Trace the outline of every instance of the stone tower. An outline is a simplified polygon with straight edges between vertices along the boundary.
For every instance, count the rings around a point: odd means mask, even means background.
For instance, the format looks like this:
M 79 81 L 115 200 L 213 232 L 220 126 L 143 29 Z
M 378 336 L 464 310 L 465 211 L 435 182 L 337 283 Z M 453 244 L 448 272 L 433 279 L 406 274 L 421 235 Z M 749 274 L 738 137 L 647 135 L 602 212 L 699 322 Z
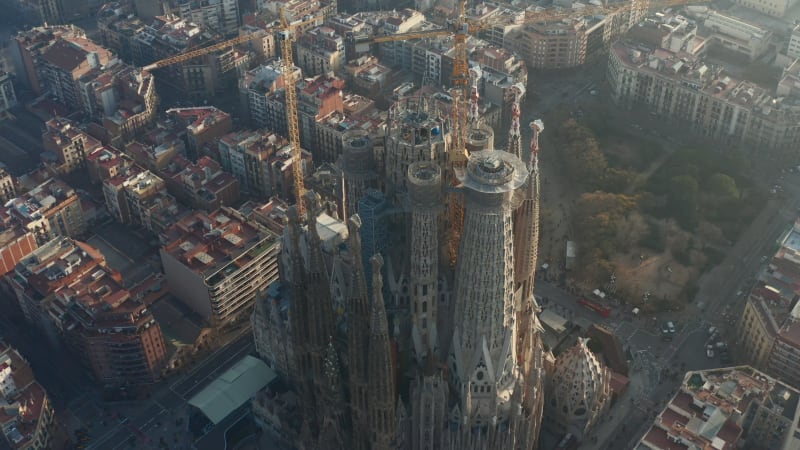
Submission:
M 420 364 L 428 355 L 438 359 L 438 334 L 437 329 L 439 261 L 439 219 L 442 209 L 442 170 L 435 162 L 417 162 L 410 165 L 408 171 L 408 187 L 411 212 L 410 305 L 412 324 L 412 341 L 417 359 Z
M 389 338 L 388 325 L 382 291 L 383 287 L 382 274 L 383 259 L 380 254 L 376 254 L 370 260 L 372 266 L 373 280 L 373 298 L 370 325 L 370 336 L 368 362 L 369 390 L 369 417 L 371 450 L 393 450 L 396 437 L 396 431 L 397 421 L 395 415 L 396 410 L 395 401 L 397 397 L 395 385 L 395 374 L 393 366 L 391 344 Z
M 521 83 L 516 83 L 511 88 L 514 95 L 514 100 L 511 107 L 511 124 L 509 132 L 507 151 L 522 159 L 522 143 L 520 125 L 520 118 L 521 114 L 520 105 L 520 100 L 525 92 L 525 86 Z
M 347 218 L 357 213 L 359 200 L 365 195 L 367 189 L 376 187 L 377 175 L 372 140 L 367 132 L 363 130 L 354 130 L 343 134 L 343 150 L 341 160 L 344 182 L 345 213 Z
M 307 266 L 303 261 L 299 243 L 302 231 L 297 211 L 294 207 L 290 207 L 287 213 L 289 224 L 286 230 L 289 234 L 290 256 L 291 297 L 290 322 L 294 345 L 295 367 L 305 405 L 309 410 L 306 419 L 316 426 L 322 423 L 323 417 L 317 417 L 321 412 L 318 403 L 325 390 L 324 362 L 328 344 L 334 335 L 335 319 L 330 292 L 330 284 L 325 263 L 322 257 L 321 241 L 316 227 L 320 204 L 318 194 L 309 191 L 306 200 L 308 215 L 308 228 L 306 232 L 309 259 Z
M 412 409 L 411 426 L 410 450 L 423 450 L 440 448 L 443 441 L 443 433 L 446 427 L 447 411 L 447 384 L 439 372 L 428 376 L 424 376 L 414 381 L 411 390 L 411 405 Z
M 446 153 L 450 143 L 449 123 L 436 108 L 434 100 L 423 97 L 409 97 L 392 105 L 387 126 L 385 154 L 385 173 L 386 191 L 390 198 L 394 198 L 398 194 L 406 192 L 407 175 L 408 167 L 413 163 L 419 161 L 432 161 L 443 167 L 446 162 Z
M 473 66 L 469 71 L 472 83 L 469 107 L 467 115 L 468 131 L 467 129 L 465 145 L 468 153 L 492 149 L 494 148 L 494 132 L 491 126 L 482 118 L 479 109 L 479 81 L 482 76 L 482 70 L 477 66 Z
M 571 433 L 580 441 L 603 414 L 609 405 L 610 395 L 610 372 L 596 357 L 587 346 L 588 339 L 581 338 L 577 344 L 560 355 L 557 359 L 550 391 L 545 408 L 546 416 L 555 433 Z
M 506 152 L 490 150 L 472 153 L 465 171 L 458 174 L 464 188 L 465 214 L 463 233 L 455 276 L 456 291 L 453 340 L 450 359 L 453 389 L 460 394 L 460 412 L 469 426 L 482 426 L 507 419 L 511 412 L 511 398 L 517 388 L 521 373 L 515 349 L 514 278 L 512 215 L 512 198 L 515 190 L 524 185 L 529 173 L 520 159 Z
M 349 292 L 346 303 L 347 315 L 347 335 L 351 421 L 354 430 L 366 430 L 368 425 L 368 381 L 367 360 L 369 340 L 369 300 L 361 250 L 360 232 L 361 222 L 358 215 L 354 215 L 347 221 L 348 231 L 347 247 L 352 257 L 353 265 Z M 353 433 L 353 450 L 369 449 L 367 437 L 362 433 Z
M 519 323 L 517 344 L 520 345 L 528 328 L 522 324 L 530 320 L 536 308 L 532 306 L 534 281 L 538 255 L 539 225 L 539 192 L 538 135 L 543 129 L 543 123 L 538 120 L 530 124 L 533 131 L 528 168 L 530 175 L 524 190 L 522 203 L 513 216 L 514 240 L 515 287 L 517 291 L 515 309 Z
M 535 274 L 537 264 L 539 233 L 539 195 L 538 134 L 543 128 L 543 124 L 538 120 L 531 124 L 534 134 L 532 139 L 528 166 L 529 176 L 527 183 L 521 194 L 523 198 L 520 207 L 515 210 L 513 218 L 514 237 L 515 291 L 517 327 L 517 355 L 522 362 L 523 384 L 523 409 L 531 417 L 536 418 L 525 431 L 528 435 L 526 440 L 534 445 L 528 447 L 533 449 L 538 441 L 544 404 L 545 361 L 549 352 L 545 351 L 541 336 L 543 331 L 537 315 L 540 310 L 533 293 Z

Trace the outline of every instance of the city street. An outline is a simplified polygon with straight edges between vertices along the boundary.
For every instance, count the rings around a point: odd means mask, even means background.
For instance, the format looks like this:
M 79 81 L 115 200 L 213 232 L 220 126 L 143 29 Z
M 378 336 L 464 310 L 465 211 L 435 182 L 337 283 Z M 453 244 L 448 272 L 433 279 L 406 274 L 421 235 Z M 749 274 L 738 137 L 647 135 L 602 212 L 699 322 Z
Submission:
M 194 366 L 188 373 L 170 381 L 151 396 L 149 400 L 138 402 L 130 408 L 126 408 L 125 417 L 129 418 L 126 423 L 113 423 L 111 429 L 91 441 L 88 449 L 118 449 L 131 448 L 129 442 L 134 439 L 136 448 L 157 448 L 160 437 L 173 444 L 177 437 L 182 446 L 177 448 L 189 448 L 188 443 L 192 441 L 186 430 L 187 418 L 187 401 L 214 379 L 230 367 L 237 361 L 254 350 L 251 331 L 248 326 L 228 344 L 222 347 Z M 175 419 L 183 419 L 178 423 Z

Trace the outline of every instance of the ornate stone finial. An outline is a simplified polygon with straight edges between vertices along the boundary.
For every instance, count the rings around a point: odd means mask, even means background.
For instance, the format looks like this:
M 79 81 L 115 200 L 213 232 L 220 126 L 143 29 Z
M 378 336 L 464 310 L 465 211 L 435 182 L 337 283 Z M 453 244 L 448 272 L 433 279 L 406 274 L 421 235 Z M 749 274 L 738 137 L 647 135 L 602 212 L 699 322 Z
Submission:
M 309 224 L 313 222 L 313 218 L 314 218 L 319 214 L 321 207 L 322 200 L 320 194 L 310 190 L 305 193 L 304 197 L 304 201 L 306 208 L 307 219 Z
M 339 379 L 339 368 L 338 353 L 337 353 L 333 343 L 333 337 L 330 335 L 328 346 L 327 345 L 324 361 L 324 373 L 331 389 L 335 389 Z
M 360 230 L 362 223 L 359 214 L 353 214 L 347 221 L 348 234 L 347 241 L 347 245 L 349 249 L 357 258 L 361 259 L 361 249 Z
M 380 283 L 382 286 L 382 281 L 381 270 L 384 264 L 384 260 L 381 254 L 378 253 L 372 256 L 370 260 L 372 267 L 372 271 L 374 279 L 374 283 Z

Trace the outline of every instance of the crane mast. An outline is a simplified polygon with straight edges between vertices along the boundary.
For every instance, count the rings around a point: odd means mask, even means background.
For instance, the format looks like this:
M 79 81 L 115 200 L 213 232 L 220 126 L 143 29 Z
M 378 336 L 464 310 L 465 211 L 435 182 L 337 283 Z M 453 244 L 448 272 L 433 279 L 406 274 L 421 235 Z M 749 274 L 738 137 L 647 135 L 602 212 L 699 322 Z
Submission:
M 299 217 L 305 217 L 304 197 L 305 193 L 304 178 L 302 163 L 302 152 L 300 144 L 297 104 L 297 95 L 295 87 L 293 56 L 292 44 L 293 40 L 291 28 L 281 10 L 281 31 L 277 34 L 280 40 L 282 60 L 283 60 L 282 69 L 285 87 L 285 101 L 288 139 L 291 147 L 292 163 L 292 171 L 296 206 Z
M 454 65 L 452 75 L 453 88 L 451 93 L 453 98 L 451 119 L 452 127 L 452 144 L 449 151 L 449 166 L 452 187 L 458 185 L 458 179 L 455 175 L 455 171 L 462 169 L 466 166 L 468 156 L 466 148 L 467 118 L 466 111 L 463 111 L 462 102 L 467 97 L 470 82 L 466 44 L 467 37 L 469 33 L 469 25 L 465 18 L 466 0 L 462 0 L 459 5 L 459 14 L 455 26 Z M 450 229 L 450 234 L 448 244 L 448 253 L 450 265 L 455 266 L 457 255 L 462 233 L 464 216 L 463 205 L 463 193 L 452 189 L 448 206 L 448 213 Z
M 467 116 L 475 113 L 465 108 L 470 89 L 470 78 L 466 42 L 468 37 L 493 27 L 507 25 L 507 20 L 494 21 L 490 20 L 472 21 L 466 18 L 466 0 L 460 0 L 458 14 L 451 26 L 441 29 L 411 32 L 370 38 L 357 43 L 378 43 L 454 35 L 454 65 L 452 73 L 452 139 L 448 154 L 448 174 L 452 188 L 458 184 L 455 172 L 464 168 L 469 157 L 466 148 Z M 281 47 L 283 62 L 282 66 L 285 83 L 287 130 L 293 160 L 292 167 L 295 199 L 300 217 L 305 213 L 304 197 L 305 193 L 297 109 L 292 46 L 296 29 L 320 22 L 317 17 L 289 23 L 281 9 L 279 22 L 268 29 L 241 36 L 203 48 L 190 51 L 154 62 L 142 68 L 149 71 L 180 63 L 262 37 L 269 33 L 277 32 Z M 650 7 L 649 0 L 633 0 L 630 4 L 620 7 L 595 6 L 584 8 L 580 11 L 570 11 L 555 10 L 540 12 L 528 12 L 522 23 L 533 23 L 603 13 L 610 13 L 630 11 L 642 13 Z M 463 195 L 455 189 L 451 189 L 448 213 L 450 232 L 448 251 L 451 266 L 455 264 L 463 226 Z M 661 8 L 696 2 L 692 0 L 667 0 L 651 6 Z M 514 99 L 517 122 L 519 111 L 518 98 Z M 534 141 L 538 136 L 538 132 L 534 131 Z M 538 163 L 533 166 L 538 170 Z

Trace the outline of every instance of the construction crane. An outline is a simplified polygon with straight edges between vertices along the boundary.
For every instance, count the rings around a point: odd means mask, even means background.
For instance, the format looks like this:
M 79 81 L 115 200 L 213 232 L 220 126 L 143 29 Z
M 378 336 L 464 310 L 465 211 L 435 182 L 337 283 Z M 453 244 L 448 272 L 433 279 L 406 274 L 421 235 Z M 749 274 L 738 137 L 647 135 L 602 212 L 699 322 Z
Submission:
M 470 20 L 466 18 L 466 0 L 461 0 L 459 4 L 457 16 L 445 28 L 371 37 L 364 39 L 356 39 L 351 35 L 356 47 L 371 44 L 451 36 L 454 38 L 454 65 L 452 73 L 452 98 L 451 131 L 452 143 L 448 157 L 448 162 L 451 184 L 458 183 L 454 173 L 465 166 L 468 156 L 465 145 L 467 132 L 467 113 L 461 105 L 469 96 L 470 77 L 466 44 L 468 36 L 477 34 L 488 29 L 510 25 L 520 25 L 572 18 L 579 18 L 592 15 L 618 13 L 629 11 L 641 11 L 642 15 L 649 7 L 648 0 L 634 0 L 624 5 L 616 6 L 591 6 L 576 10 L 563 10 L 557 9 L 532 12 L 526 12 L 526 16 L 522 21 L 505 19 L 499 20 L 486 19 L 480 20 Z M 451 200 L 448 204 L 448 215 L 451 234 L 448 245 L 448 253 L 451 265 L 455 265 L 457 252 L 463 226 L 463 199 L 460 193 L 451 190 Z M 654 7 L 662 8 L 694 2 L 690 0 L 667 0 L 655 4 Z
M 305 217 L 304 194 L 305 196 L 304 177 L 302 163 L 302 153 L 300 143 L 297 107 L 297 95 L 295 87 L 296 81 L 294 77 L 293 46 L 296 30 L 302 27 L 319 24 L 322 18 L 316 17 L 290 23 L 282 9 L 278 23 L 266 29 L 244 35 L 207 47 L 191 51 L 158 61 L 143 68 L 148 71 L 165 67 L 183 62 L 256 39 L 260 38 L 270 33 L 275 33 L 280 42 L 282 61 L 282 72 L 285 88 L 287 131 L 292 159 L 292 170 L 296 207 L 300 218 Z
M 647 0 L 636 0 L 624 6 L 616 7 L 592 6 L 576 11 L 552 10 L 528 13 L 522 22 L 506 20 L 494 21 L 490 19 L 475 21 L 466 18 L 466 0 L 460 0 L 457 18 L 450 22 L 447 28 L 373 37 L 356 42 L 356 44 L 377 43 L 449 36 L 454 36 L 454 66 L 452 74 L 453 92 L 453 103 L 451 119 L 453 139 L 448 163 L 451 182 L 457 182 L 453 172 L 465 166 L 468 157 L 465 146 L 467 129 L 466 124 L 467 113 L 461 105 L 469 93 L 470 78 L 466 47 L 467 37 L 497 26 L 525 24 L 605 13 L 619 12 L 629 10 L 647 9 Z M 281 9 L 280 20 L 271 27 L 178 55 L 160 60 L 144 67 L 143 70 L 150 71 L 180 63 L 257 39 L 261 38 L 269 33 L 277 33 L 281 43 L 286 94 L 287 127 L 294 160 L 293 167 L 296 200 L 301 217 L 304 212 L 303 197 L 304 189 L 299 138 L 295 84 L 293 77 L 293 55 L 292 45 L 296 29 L 310 25 L 319 25 L 321 18 L 315 17 L 289 23 Z M 449 249 L 451 264 L 455 264 L 455 257 L 463 222 L 463 206 L 460 194 L 452 193 L 455 197 L 451 203 L 449 215 L 452 232 Z M 661 8 L 688 3 L 693 0 L 668 0 L 654 5 Z
M 285 18 L 283 11 L 281 11 L 281 19 L 273 23 L 270 27 L 229 39 L 210 46 L 189 51 L 170 57 L 155 62 L 143 67 L 143 70 L 150 71 L 163 68 L 172 65 L 184 62 L 195 58 L 226 49 L 258 39 L 262 38 L 267 35 L 288 31 L 294 32 L 294 30 L 311 25 L 320 25 L 323 19 L 317 16 L 310 18 L 306 17 L 302 20 L 289 23 Z

